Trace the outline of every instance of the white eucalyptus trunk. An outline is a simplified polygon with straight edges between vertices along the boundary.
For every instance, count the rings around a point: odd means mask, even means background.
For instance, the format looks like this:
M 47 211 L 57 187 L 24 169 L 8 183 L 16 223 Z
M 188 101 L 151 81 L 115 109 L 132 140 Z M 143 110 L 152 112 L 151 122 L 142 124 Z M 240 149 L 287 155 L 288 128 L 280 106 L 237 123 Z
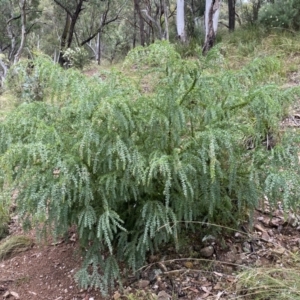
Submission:
M 182 42 L 186 42 L 185 22 L 184 13 L 184 0 L 177 0 L 177 16 L 176 20 L 177 24 L 177 30 L 178 36 Z
M 215 41 L 218 24 L 220 10 L 221 2 L 223 0 L 206 0 L 205 13 L 205 43 L 203 49 L 203 53 L 206 54 L 213 46 Z

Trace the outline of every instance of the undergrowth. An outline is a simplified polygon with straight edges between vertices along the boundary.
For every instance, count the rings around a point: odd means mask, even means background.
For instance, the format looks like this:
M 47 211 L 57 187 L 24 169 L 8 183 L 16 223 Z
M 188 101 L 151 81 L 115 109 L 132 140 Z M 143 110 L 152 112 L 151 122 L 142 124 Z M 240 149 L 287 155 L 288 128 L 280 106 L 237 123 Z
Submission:
M 272 79 L 281 71 L 281 62 L 274 56 L 256 58 L 240 70 L 231 71 L 220 47 L 214 48 L 206 57 L 190 60 L 182 59 L 170 44 L 162 41 L 145 48 L 137 48 L 128 55 L 124 67 L 135 75 L 127 78 L 118 71 L 106 72 L 102 78 L 88 78 L 74 70 L 63 70 L 46 58 L 38 57 L 28 70 L 27 62 L 21 62 L 10 82 L 12 88 L 16 83 L 23 102 L 0 123 L 0 167 L 2 171 L 2 188 L 18 190 L 17 205 L 25 227 L 29 228 L 34 225 L 44 225 L 41 234 L 49 231 L 57 236 L 66 232 L 70 225 L 76 224 L 84 257 L 83 265 L 76 277 L 81 286 L 98 286 L 105 295 L 120 276 L 118 262 L 123 261 L 133 272 L 144 264 L 147 253 L 155 251 L 163 244 L 170 242 L 176 243 L 183 223 L 188 227 L 192 221 L 209 222 L 229 226 L 236 226 L 246 213 L 251 212 L 263 195 L 269 196 L 271 204 L 281 200 L 285 207 L 297 206 L 299 197 L 299 167 L 297 151 L 299 140 L 295 131 L 281 131 L 280 122 L 295 99 L 296 89 L 283 89 L 278 87 Z M 32 83 L 41 90 L 31 99 L 28 87 Z M 149 82 L 150 92 L 144 91 L 143 85 L 149 76 L 154 80 Z

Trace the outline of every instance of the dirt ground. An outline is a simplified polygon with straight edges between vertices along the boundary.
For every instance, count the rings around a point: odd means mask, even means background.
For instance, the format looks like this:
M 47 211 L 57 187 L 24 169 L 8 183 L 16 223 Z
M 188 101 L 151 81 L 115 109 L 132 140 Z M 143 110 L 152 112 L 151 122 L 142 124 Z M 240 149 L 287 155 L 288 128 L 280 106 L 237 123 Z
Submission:
M 12 258 L 1 262 L 0 265 L 0 295 L 7 295 L 7 299 L 18 299 L 18 297 L 14 297 L 12 292 L 17 293 L 20 299 L 41 299 L 58 300 L 62 299 L 71 300 L 83 300 L 102 299 L 99 292 L 95 291 L 85 291 L 78 288 L 74 279 L 74 275 L 79 267 L 81 259 L 77 251 L 77 247 L 75 243 L 62 243 L 58 245 L 43 245 L 35 244 L 31 249 Z
M 131 277 L 124 284 L 125 292 L 115 291 L 106 299 L 130 299 L 129 294 L 133 293 L 141 295 L 136 299 L 150 299 L 149 294 L 161 300 L 178 299 L 235 299 L 237 296 L 233 287 L 236 281 L 236 276 L 243 266 L 260 266 L 280 263 L 280 260 L 292 253 L 298 252 L 300 248 L 300 220 L 298 216 L 291 213 L 286 215 L 280 208 L 271 213 L 267 210 L 259 210 L 255 212 L 253 225 L 245 224 L 241 229 L 223 238 L 222 243 L 213 236 L 206 236 L 205 240 L 198 241 L 194 239 L 193 245 L 187 245 L 182 253 L 176 253 L 175 249 L 170 247 L 148 258 L 148 264 L 142 271 L 139 278 Z M 98 291 L 91 289 L 83 290 L 78 287 L 74 279 L 74 275 L 79 268 L 82 259 L 78 250 L 76 237 L 67 242 L 41 244 L 36 241 L 30 249 L 11 258 L 0 262 L 0 296 L 4 299 L 21 299 L 28 300 L 33 299 L 66 300 L 90 300 L 103 299 Z M 17 225 L 15 221 L 11 226 L 14 228 L 12 234 L 17 235 L 22 233 L 20 228 L 16 230 Z M 29 235 L 34 238 L 33 231 Z M 240 294 L 238 299 L 243 299 Z

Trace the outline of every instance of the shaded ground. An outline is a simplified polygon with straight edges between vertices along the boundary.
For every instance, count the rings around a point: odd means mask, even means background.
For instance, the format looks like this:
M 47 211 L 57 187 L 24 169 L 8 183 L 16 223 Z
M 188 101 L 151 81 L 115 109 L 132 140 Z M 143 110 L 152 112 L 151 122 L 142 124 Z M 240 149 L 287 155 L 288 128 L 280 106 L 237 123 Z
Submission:
M 31 249 L 10 259 L 0 263 L 0 295 L 4 295 L 8 291 L 17 293 L 21 299 L 45 299 L 57 300 L 62 299 L 71 300 L 101 299 L 99 292 L 91 291 L 84 291 L 79 289 L 74 281 L 73 277 L 79 266 L 80 262 L 80 258 L 76 252 L 76 245 L 73 243 L 42 246 L 36 245 Z M 10 295 L 11 299 L 16 298 Z

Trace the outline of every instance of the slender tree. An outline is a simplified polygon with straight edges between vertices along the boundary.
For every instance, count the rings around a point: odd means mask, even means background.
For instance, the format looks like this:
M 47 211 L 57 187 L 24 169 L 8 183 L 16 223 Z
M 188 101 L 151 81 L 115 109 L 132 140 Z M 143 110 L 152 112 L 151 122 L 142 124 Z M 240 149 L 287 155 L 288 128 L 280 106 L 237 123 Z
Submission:
M 216 35 L 218 24 L 220 8 L 221 0 L 206 0 L 205 15 L 205 41 L 203 49 L 203 54 L 205 55 L 213 46 L 215 42 Z
M 134 8 L 139 19 L 139 23 L 140 41 L 141 45 L 144 46 L 145 44 L 145 25 L 144 18 L 142 14 L 140 4 L 140 0 L 134 0 Z
M 21 41 L 17 52 L 15 55 L 14 59 L 14 63 L 17 63 L 19 60 L 23 49 L 25 44 L 26 36 L 27 32 L 26 31 L 26 0 L 19 0 L 19 5 L 21 17 Z
M 169 15 L 168 17 L 169 13 L 169 9 L 166 3 L 166 0 L 163 0 L 163 9 L 164 13 L 165 25 L 165 39 L 168 40 L 169 40 L 169 20 L 168 22 Z
M 178 36 L 182 42 L 186 42 L 186 38 L 185 23 L 184 0 L 177 0 L 177 17 L 176 21 L 177 27 L 177 32 Z
M 228 26 L 230 31 L 234 31 L 235 27 L 235 15 L 236 17 L 235 8 L 236 0 L 228 0 L 228 10 L 229 22 Z

